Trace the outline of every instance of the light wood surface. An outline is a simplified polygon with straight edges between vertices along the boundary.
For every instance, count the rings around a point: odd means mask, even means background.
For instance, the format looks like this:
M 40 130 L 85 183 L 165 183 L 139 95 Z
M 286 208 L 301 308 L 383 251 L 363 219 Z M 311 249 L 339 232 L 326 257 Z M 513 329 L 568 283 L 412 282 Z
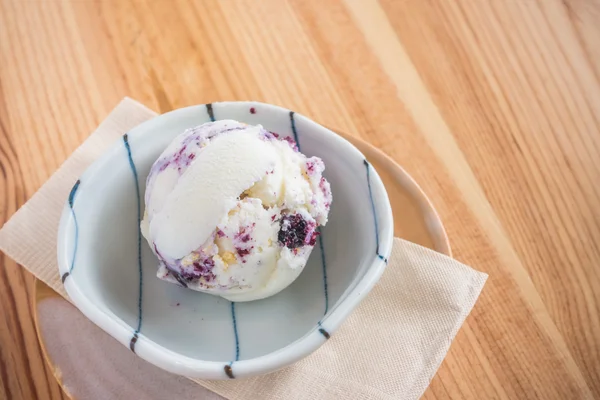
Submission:
M 279 104 L 380 147 L 412 174 L 432 199 L 446 225 L 455 257 L 491 275 L 482 295 L 425 395 L 424 399 L 513 399 L 517 398 L 572 399 L 600 397 L 600 3 L 594 0 L 424 0 L 196 1 L 55 1 L 0 0 L 0 219 L 8 219 L 125 95 L 132 97 L 159 111 L 218 100 L 249 99 Z M 0 284 L 0 397 L 19 399 L 65 399 L 44 361 L 37 343 L 31 309 L 32 277 L 1 255 Z

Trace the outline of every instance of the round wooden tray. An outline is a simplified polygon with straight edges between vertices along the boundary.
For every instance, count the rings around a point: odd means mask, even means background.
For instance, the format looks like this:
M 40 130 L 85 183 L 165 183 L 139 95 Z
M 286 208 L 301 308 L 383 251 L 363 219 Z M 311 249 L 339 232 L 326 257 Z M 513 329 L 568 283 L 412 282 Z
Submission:
M 35 311 L 35 321 L 38 337 L 46 359 L 66 394 L 73 398 L 101 398 L 122 399 L 137 398 L 220 399 L 221 397 L 183 377 L 170 374 L 142 360 L 130 352 L 86 318 L 72 305 L 43 283 L 37 280 L 34 293 Z M 413 179 L 394 161 L 378 149 L 359 139 L 343 135 L 362 152 L 376 169 L 384 182 L 393 208 L 395 236 L 405 239 L 451 256 L 450 245 L 443 225 L 431 202 Z

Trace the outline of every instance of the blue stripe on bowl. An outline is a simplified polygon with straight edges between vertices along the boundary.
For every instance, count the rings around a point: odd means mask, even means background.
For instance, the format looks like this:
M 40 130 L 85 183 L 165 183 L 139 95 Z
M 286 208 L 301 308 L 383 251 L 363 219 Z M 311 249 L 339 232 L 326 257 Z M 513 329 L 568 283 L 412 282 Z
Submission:
M 77 219 L 74 208 L 74 203 L 75 195 L 80 185 L 81 181 L 77 180 L 70 192 L 68 199 L 69 208 L 70 208 L 74 223 L 75 230 L 75 234 L 73 251 L 71 263 L 69 271 L 64 273 L 61 278 L 63 284 L 69 275 L 72 273 L 75 263 L 78 245 L 78 234 L 79 236 L 78 228 L 78 224 Z
M 231 311 L 233 327 L 234 334 L 235 340 L 235 361 L 238 361 L 240 352 L 239 339 L 237 328 L 237 324 L 235 312 L 235 302 L 231 302 Z M 226 375 L 231 379 L 235 379 L 232 368 L 234 361 L 231 361 L 223 367 Z
M 238 335 L 236 318 L 235 313 L 235 302 L 231 302 L 231 311 L 233 326 L 235 341 L 235 361 L 239 360 L 240 347 L 239 346 L 239 339 Z
M 235 379 L 232 368 L 232 363 L 234 362 L 230 362 L 230 363 L 224 366 L 224 371 L 228 378 L 229 377 L 231 379 Z
M 323 277 L 324 299 L 324 316 L 327 314 L 329 306 L 328 301 L 328 292 L 327 275 L 326 260 L 323 241 L 323 234 L 319 228 L 320 235 L 319 236 L 319 243 L 321 254 Z M 236 354 L 235 361 L 239 361 L 239 339 L 235 315 L 235 303 L 232 301 L 231 310 L 235 338 Z M 291 128 L 295 142 L 300 152 L 301 147 L 298 132 L 295 121 L 295 112 L 290 111 L 289 114 Z M 224 372 L 229 378 L 234 379 L 233 368 L 232 368 L 234 361 L 231 361 L 230 363 L 224 366 Z M 330 339 L 330 335 L 321 325 L 321 320 L 318 323 L 318 330 L 326 339 Z M 207 111 L 212 121 L 214 121 L 214 113 L 211 105 L 207 105 Z
M 324 238 L 321 229 L 319 228 L 320 235 L 319 236 L 319 245 L 321 253 L 322 268 L 323 274 L 324 303 L 324 312 L 323 317 L 327 314 L 329 306 L 328 295 L 327 269 L 325 251 L 323 241 Z M 295 111 L 290 111 L 289 113 L 291 128 L 295 141 L 299 151 L 301 151 L 301 147 L 299 139 L 299 136 L 295 121 Z M 322 320 L 318 322 L 318 330 L 326 339 L 330 339 L 330 335 L 322 326 Z
M 240 350 L 240 344 L 237 325 L 235 306 L 235 302 L 231 302 L 231 317 L 234 335 L 235 341 L 235 359 L 230 362 L 224 366 L 224 371 L 227 376 L 231 379 L 235 378 L 233 371 L 232 366 L 234 362 L 239 360 Z M 206 104 L 206 109 L 209 117 L 212 122 L 216 121 L 214 114 L 213 104 L 208 103 L 210 104 Z
M 133 336 L 130 342 L 130 349 L 135 353 L 135 345 L 138 339 L 142 324 L 142 299 L 143 281 L 141 241 L 141 232 L 140 228 L 141 220 L 141 198 L 140 194 L 138 172 L 132 157 L 131 148 L 128 139 L 128 134 L 123 135 L 123 140 L 127 154 L 128 159 L 132 172 L 134 180 L 137 203 L 137 248 L 138 252 L 137 256 L 138 260 L 139 282 L 138 297 L 138 319 L 137 326 L 133 334 Z
M 321 254 L 322 267 L 323 275 L 323 282 L 325 301 L 325 305 L 324 316 L 327 314 L 329 305 L 328 296 L 328 289 L 327 272 L 325 252 L 324 248 L 322 231 L 319 227 L 319 243 Z
M 210 121 L 214 122 L 215 120 L 214 114 L 213 107 L 212 103 L 210 103 L 205 105 L 206 107 L 207 112 L 210 119 Z
M 234 335 L 235 341 L 235 359 L 231 361 L 227 364 L 224 367 L 225 374 L 231 379 L 234 379 L 235 377 L 233 373 L 232 366 L 234 362 L 239 360 L 240 350 L 240 344 L 238 332 L 237 325 L 235 306 L 235 302 L 231 302 L 231 317 Z M 207 114 L 208 112 L 209 117 L 212 122 L 216 121 L 214 114 L 213 104 L 206 104 Z
M 240 348 L 236 317 L 235 312 L 235 302 L 231 302 L 231 316 L 234 334 L 235 342 L 235 360 L 224 366 L 224 370 L 227 376 L 232 379 L 234 378 L 232 367 L 233 362 L 239 360 Z M 212 122 L 216 121 L 214 113 L 214 109 L 212 103 L 206 104 L 207 114 Z
M 371 183 L 370 170 L 372 167 L 369 162 L 365 158 L 364 163 L 366 169 L 367 183 L 368 187 L 371 206 L 374 221 L 375 229 L 376 251 L 377 257 L 384 261 L 387 265 L 388 260 L 380 252 L 379 229 L 378 220 L 372 193 Z
M 295 117 L 295 113 L 294 111 L 290 111 L 289 114 L 292 132 L 293 132 L 294 139 L 298 148 L 299 152 L 300 150 L 300 145 L 298 137 L 298 135 L 296 127 L 295 120 L 294 115 Z
M 319 329 L 318 327 L 319 334 L 320 332 L 325 338 L 326 339 L 330 339 L 330 333 L 323 328 L 321 324 L 321 322 L 319 322 L 318 325 Z

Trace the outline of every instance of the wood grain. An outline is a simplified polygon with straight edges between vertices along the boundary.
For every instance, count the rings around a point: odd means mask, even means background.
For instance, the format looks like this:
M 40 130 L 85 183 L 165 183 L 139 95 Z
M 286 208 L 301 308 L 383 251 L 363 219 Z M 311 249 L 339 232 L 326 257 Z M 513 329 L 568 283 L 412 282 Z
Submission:
M 456 257 L 491 275 L 483 294 L 423 398 L 430 399 L 463 398 L 521 398 L 562 399 L 600 397 L 600 109 L 600 3 L 596 0 L 503 0 L 257 1 L 34 1 L 0 0 L 0 208 L 4 222 L 29 198 L 121 98 L 128 95 L 161 112 L 188 105 L 221 100 L 251 99 L 279 104 L 379 146 L 416 178 L 435 204 L 447 228 Z M 4 256 L 0 275 L 0 397 L 58 399 L 64 398 L 42 358 L 35 334 L 29 301 L 32 279 Z

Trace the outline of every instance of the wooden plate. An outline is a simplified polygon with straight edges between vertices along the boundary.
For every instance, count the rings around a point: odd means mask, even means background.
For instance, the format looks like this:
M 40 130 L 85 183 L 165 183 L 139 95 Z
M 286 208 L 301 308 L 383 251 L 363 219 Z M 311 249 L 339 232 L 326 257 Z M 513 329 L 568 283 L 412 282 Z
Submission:
M 185 378 L 168 373 L 142 360 L 130 352 L 86 318 L 77 309 L 42 282 L 36 281 L 35 292 L 35 320 L 38 337 L 45 357 L 62 388 L 72 399 L 101 398 L 122 399 L 137 398 L 220 399 L 221 397 L 194 383 Z M 448 239 L 442 223 L 431 203 L 418 185 L 404 170 L 385 154 L 362 140 L 343 135 L 361 151 L 376 169 L 384 182 L 393 208 L 395 235 L 451 256 Z

